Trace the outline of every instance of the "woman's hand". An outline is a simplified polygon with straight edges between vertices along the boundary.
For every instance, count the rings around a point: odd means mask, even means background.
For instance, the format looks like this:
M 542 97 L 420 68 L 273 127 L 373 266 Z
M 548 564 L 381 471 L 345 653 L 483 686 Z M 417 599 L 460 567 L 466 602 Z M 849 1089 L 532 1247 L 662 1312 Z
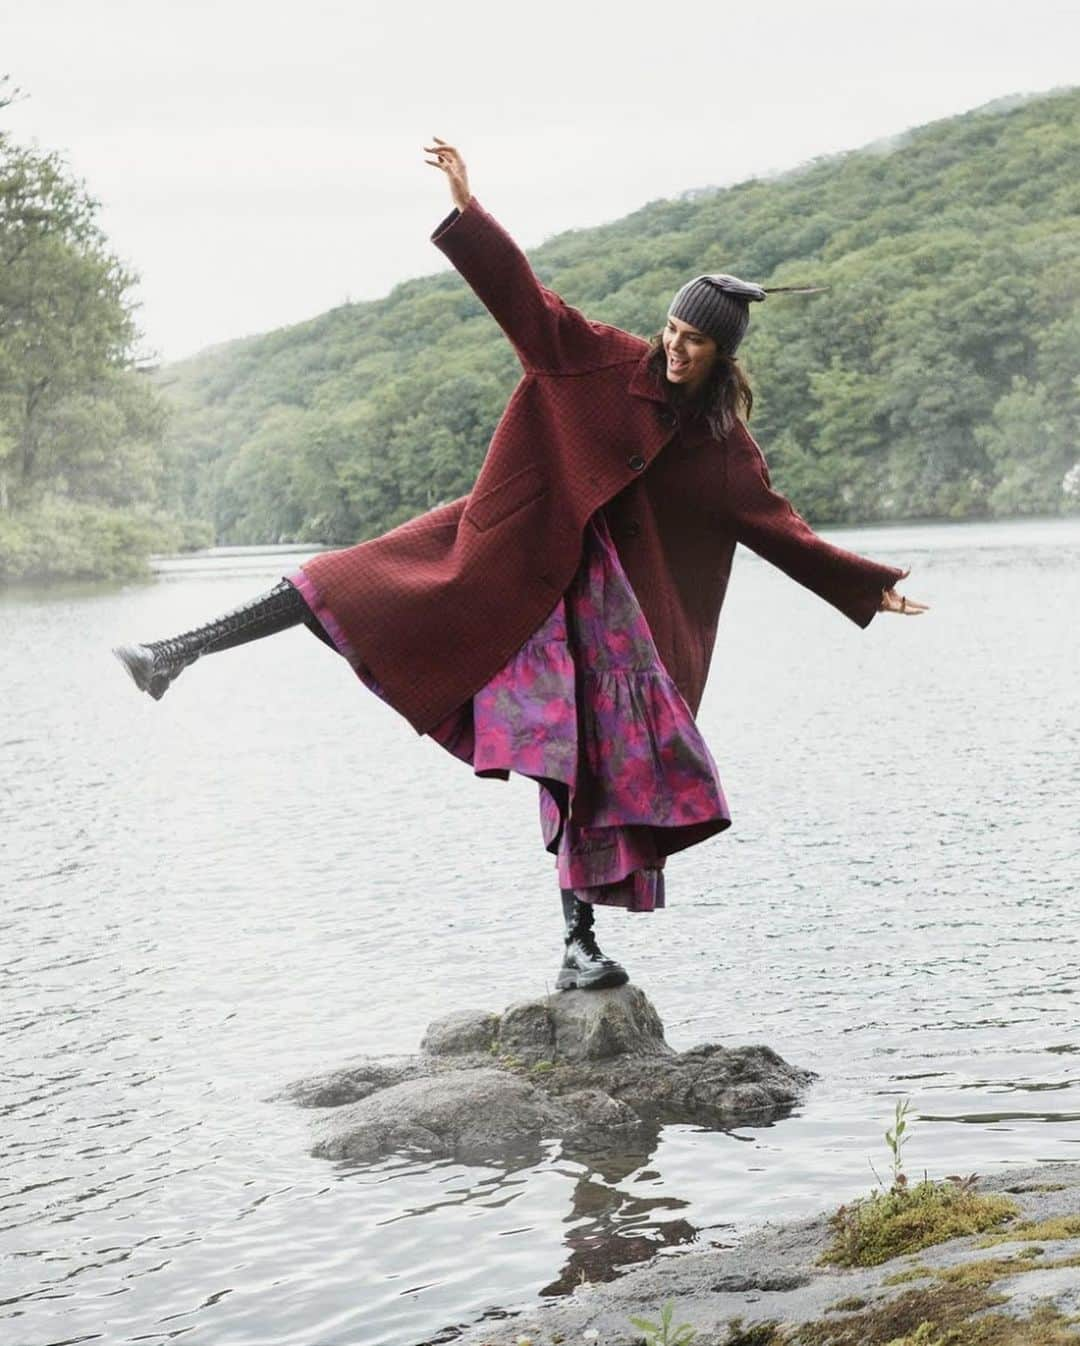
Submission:
M 443 171 L 448 177 L 453 204 L 461 211 L 465 209 L 471 197 L 465 163 L 459 151 L 439 138 L 434 136 L 434 145 L 423 146 L 425 153 L 436 155 L 435 159 L 426 159 L 426 163 Z
M 917 615 L 928 610 L 928 605 L 916 601 L 899 594 L 895 588 L 890 588 L 883 591 L 878 611 L 895 612 L 907 615 Z M 910 573 L 910 568 L 903 573 L 902 578 L 906 578 Z

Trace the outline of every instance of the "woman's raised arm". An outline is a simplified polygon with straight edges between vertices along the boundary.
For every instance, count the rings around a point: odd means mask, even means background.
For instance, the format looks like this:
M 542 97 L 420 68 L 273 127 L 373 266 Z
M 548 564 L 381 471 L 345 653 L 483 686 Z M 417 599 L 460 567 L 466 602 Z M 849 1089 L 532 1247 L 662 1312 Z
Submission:
M 438 225 L 431 238 L 464 278 L 510 340 L 526 370 L 549 373 L 576 372 L 618 358 L 636 339 L 614 327 L 592 322 L 540 282 L 521 249 L 471 193 L 464 159 L 456 148 L 436 138 L 424 151 L 436 157 L 424 161 L 446 173 L 455 210 Z

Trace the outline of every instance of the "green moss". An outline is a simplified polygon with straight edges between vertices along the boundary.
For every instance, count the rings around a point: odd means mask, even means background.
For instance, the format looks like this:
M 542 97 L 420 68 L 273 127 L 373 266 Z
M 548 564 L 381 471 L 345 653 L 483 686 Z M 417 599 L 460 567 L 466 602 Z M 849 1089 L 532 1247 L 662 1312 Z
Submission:
M 1008 1258 L 986 1258 L 934 1271 L 935 1278 L 950 1284 L 965 1284 L 979 1286 L 988 1286 L 1002 1278 L 1027 1272 L 1035 1269 L 1029 1261 L 1015 1257 Z
M 989 1295 L 984 1287 L 967 1285 L 938 1285 L 914 1288 L 890 1300 L 843 1319 L 808 1323 L 794 1330 L 790 1338 L 794 1346 L 896 1346 L 900 1343 L 910 1346 L 913 1338 L 923 1346 L 966 1322 L 971 1315 L 1003 1302 L 1000 1298 Z
M 1013 1241 L 1052 1241 L 1080 1237 L 1080 1216 L 1060 1216 L 1037 1222 L 1028 1221 L 1012 1225 L 1000 1232 L 981 1239 L 977 1246 L 986 1247 Z
M 821 1262 L 845 1266 L 872 1266 L 953 1238 L 982 1232 L 1018 1214 L 1015 1203 L 1001 1196 L 983 1196 L 959 1185 L 926 1181 L 915 1186 L 896 1188 L 840 1208 L 832 1218 L 833 1240 Z
M 744 1328 L 742 1318 L 738 1318 L 729 1323 L 728 1334 L 721 1346 L 782 1346 L 790 1339 L 783 1334 L 780 1324 L 773 1320 L 757 1323 Z
M 951 1331 L 946 1335 L 942 1335 L 934 1324 L 929 1322 L 922 1322 L 915 1332 L 894 1340 L 890 1346 L 948 1346 L 953 1335 Z
M 789 1330 L 787 1335 L 763 1339 L 762 1346 L 845 1346 L 1080 1346 L 1080 1337 L 1074 1321 L 1051 1307 L 1041 1307 L 1025 1320 L 989 1311 L 1006 1301 L 1003 1296 L 990 1294 L 986 1286 L 955 1281 L 914 1290 L 846 1319 L 809 1323 Z
M 931 1268 L 921 1265 L 916 1265 L 883 1278 L 882 1284 L 886 1286 L 892 1286 L 930 1277 L 935 1273 Z
M 1024 1319 L 991 1311 L 1009 1298 L 996 1289 L 996 1282 L 1040 1270 L 1080 1265 L 1080 1252 L 1056 1259 L 1042 1259 L 1034 1247 L 1007 1257 L 986 1257 L 946 1268 L 909 1267 L 888 1278 L 883 1284 L 896 1284 L 919 1277 L 932 1283 L 914 1287 L 884 1302 L 872 1303 L 854 1297 L 837 1301 L 826 1312 L 847 1314 L 787 1328 L 770 1321 L 745 1328 L 740 1319 L 732 1323 L 722 1346 L 1080 1346 L 1080 1315 L 1066 1316 L 1051 1306 L 1043 1306 Z

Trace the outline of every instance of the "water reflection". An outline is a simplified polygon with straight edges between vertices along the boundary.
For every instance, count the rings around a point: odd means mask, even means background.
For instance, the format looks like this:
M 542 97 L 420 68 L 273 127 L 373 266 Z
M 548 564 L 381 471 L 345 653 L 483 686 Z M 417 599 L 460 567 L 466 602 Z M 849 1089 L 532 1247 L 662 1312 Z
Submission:
M 662 1250 L 695 1242 L 700 1231 L 678 1212 L 689 1210 L 690 1202 L 669 1193 L 648 1197 L 626 1190 L 626 1186 L 662 1181 L 658 1172 L 649 1167 L 656 1147 L 646 1151 L 591 1159 L 592 1167 L 582 1167 L 572 1191 L 570 1212 L 564 1217 L 566 1258 L 557 1276 L 538 1292 L 545 1297 L 569 1294 L 583 1282 L 598 1283 L 608 1281 L 630 1266 L 653 1257 Z

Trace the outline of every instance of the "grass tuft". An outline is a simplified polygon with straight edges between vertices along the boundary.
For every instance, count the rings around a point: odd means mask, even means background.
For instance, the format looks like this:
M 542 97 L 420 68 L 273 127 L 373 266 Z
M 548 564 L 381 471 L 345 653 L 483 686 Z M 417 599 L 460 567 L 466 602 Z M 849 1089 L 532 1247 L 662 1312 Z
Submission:
M 820 1261 L 841 1266 L 875 1266 L 901 1255 L 912 1253 L 950 1239 L 983 1232 L 1018 1214 L 1016 1204 L 1004 1197 L 980 1195 L 966 1186 L 928 1181 L 912 1186 L 900 1186 L 841 1207 L 832 1218 L 833 1240 Z

